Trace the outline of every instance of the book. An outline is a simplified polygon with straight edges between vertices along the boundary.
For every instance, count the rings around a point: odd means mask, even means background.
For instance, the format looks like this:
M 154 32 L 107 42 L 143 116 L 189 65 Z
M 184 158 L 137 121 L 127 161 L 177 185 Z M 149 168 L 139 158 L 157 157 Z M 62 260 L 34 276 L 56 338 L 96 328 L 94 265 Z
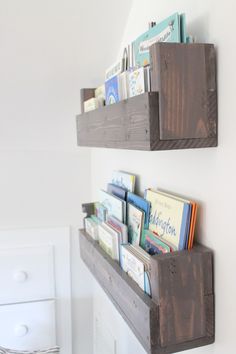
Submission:
M 129 251 L 129 245 L 122 245 L 121 248 L 121 259 L 120 263 L 123 270 L 139 285 L 142 290 L 145 290 L 144 276 L 145 270 L 144 264 L 139 258 Z
M 99 107 L 104 106 L 105 102 L 105 86 L 104 84 L 100 86 L 95 89 L 95 97 L 98 101 L 98 103 Z
M 144 66 L 150 64 L 150 60 L 149 47 L 153 44 L 159 42 L 174 42 L 176 43 L 181 42 L 181 32 L 184 33 L 184 29 L 185 21 L 182 22 L 182 26 L 180 29 L 180 17 L 178 13 L 175 13 L 167 18 L 161 22 L 152 27 L 147 31 L 141 35 L 134 41 L 135 63 L 136 66 Z
M 102 223 L 98 225 L 98 240 L 100 245 L 109 256 L 113 259 L 119 261 L 119 248 L 118 237 L 116 233 L 108 227 L 105 223 Z
M 169 246 L 159 238 L 152 232 L 149 230 L 143 230 L 141 244 L 144 250 L 150 254 L 150 255 L 167 253 L 171 252 L 171 247 Z
M 119 86 L 118 76 L 115 76 L 105 82 L 106 103 L 106 105 L 108 105 L 116 103 L 120 101 Z
M 123 200 L 126 200 L 127 194 L 127 190 L 126 190 L 123 188 L 113 184 L 112 183 L 108 183 L 107 188 L 107 192 L 114 195 Z
M 128 242 L 128 229 L 127 225 L 119 221 L 118 219 L 111 215 L 108 215 L 107 219 L 107 223 L 113 227 L 120 232 L 121 232 L 121 243 L 123 244 L 127 244 Z
M 95 98 L 91 98 L 85 101 L 84 102 L 84 112 L 88 112 L 96 109 L 99 108 L 99 103 L 98 99 L 94 97 Z
M 129 72 L 129 97 L 133 97 L 144 93 L 150 90 L 150 72 L 148 68 L 144 67 L 141 67 L 137 69 Z
M 99 202 L 95 202 L 94 204 L 95 210 L 95 214 L 100 220 L 105 222 L 107 218 L 107 210 L 105 206 L 101 203 Z
M 150 202 L 143 198 L 133 193 L 129 192 L 127 194 L 127 201 L 140 209 L 144 211 L 144 228 L 148 230 L 149 224 L 150 204 Z
M 120 60 L 116 62 L 107 69 L 105 73 L 105 81 L 107 81 L 123 72 L 124 68 L 123 67 L 123 60 Z
M 143 229 L 144 217 L 144 211 L 140 209 L 139 209 L 132 204 L 131 203 L 127 203 L 127 218 L 128 232 L 129 242 L 132 244 L 139 245 L 141 237 L 142 229 Z
M 171 194 L 162 190 L 159 190 L 159 192 L 165 195 L 173 197 L 186 203 L 189 203 L 190 209 L 189 217 L 188 222 L 188 231 L 187 229 L 188 236 L 186 239 L 186 243 L 185 248 L 187 249 L 191 249 L 193 245 L 194 235 L 196 222 L 197 212 L 197 203 L 192 200 L 188 200 L 179 196 Z
M 118 75 L 118 76 L 119 96 L 120 100 L 124 100 L 128 98 L 129 96 L 129 71 L 125 71 Z
M 124 222 L 126 221 L 126 202 L 123 200 L 103 190 L 100 190 L 99 193 L 99 200 L 102 205 L 107 209 L 107 214 L 115 216 L 119 221 Z
M 135 175 L 130 174 L 126 172 L 118 171 L 113 171 L 111 182 L 113 184 L 123 188 L 130 192 L 134 192 L 135 188 Z
M 151 203 L 151 209 L 149 223 L 149 229 L 158 235 L 165 243 L 165 239 L 168 243 L 169 242 L 175 246 L 177 250 L 181 250 L 185 249 L 187 233 L 190 208 L 189 204 L 175 198 L 161 193 L 157 191 L 150 190 L 146 190 L 145 198 Z
M 98 225 L 91 217 L 87 217 L 86 219 L 85 217 L 85 229 L 88 234 L 95 240 L 97 241 L 98 239 Z

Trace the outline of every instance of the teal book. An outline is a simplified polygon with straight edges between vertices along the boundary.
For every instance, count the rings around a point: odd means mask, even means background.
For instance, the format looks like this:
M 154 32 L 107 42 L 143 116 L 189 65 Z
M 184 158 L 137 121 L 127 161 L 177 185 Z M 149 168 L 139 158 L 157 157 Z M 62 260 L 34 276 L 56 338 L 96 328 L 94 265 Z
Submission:
M 138 66 L 145 66 L 150 64 L 150 60 L 149 47 L 153 44 L 159 42 L 170 42 L 177 43 L 181 42 L 182 37 L 185 41 L 186 34 L 185 27 L 185 19 L 184 15 L 180 15 L 177 13 L 175 13 L 147 31 L 137 38 L 133 43 L 134 47 L 135 65 Z

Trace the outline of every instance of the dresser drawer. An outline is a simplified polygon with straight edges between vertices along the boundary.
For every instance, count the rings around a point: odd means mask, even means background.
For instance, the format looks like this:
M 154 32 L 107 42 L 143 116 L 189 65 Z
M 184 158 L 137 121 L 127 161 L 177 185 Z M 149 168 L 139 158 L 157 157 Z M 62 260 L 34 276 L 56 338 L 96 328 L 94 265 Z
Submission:
M 47 245 L 41 245 L 43 246 L 31 247 L 5 248 L 0 248 L 0 284 L 1 288 L 0 295 L 0 304 L 6 304 L 30 301 L 55 298 L 54 261 L 53 246 Z
M 7 348 L 23 350 L 34 350 L 46 348 L 56 345 L 55 315 L 55 301 L 49 300 L 50 301 L 45 301 L 21 304 L 9 305 L 4 305 L 0 306 L 0 345 Z

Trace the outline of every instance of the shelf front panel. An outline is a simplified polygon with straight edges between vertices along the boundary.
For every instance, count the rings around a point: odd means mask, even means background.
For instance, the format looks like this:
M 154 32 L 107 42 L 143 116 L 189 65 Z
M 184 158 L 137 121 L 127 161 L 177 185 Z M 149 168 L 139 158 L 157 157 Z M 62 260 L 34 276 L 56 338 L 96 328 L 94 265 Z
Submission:
M 138 285 L 122 270 L 117 262 L 111 259 L 103 250 L 96 241 L 95 241 L 83 230 L 79 230 L 80 244 L 80 253 L 83 260 L 93 275 L 107 294 L 117 309 L 129 326 L 145 349 L 148 353 L 152 353 L 157 346 L 158 338 L 158 305 L 152 301 L 152 299 L 140 289 Z
M 152 120 L 156 121 L 156 127 L 158 124 L 158 93 L 154 92 L 150 92 L 122 101 L 118 103 L 100 108 L 77 116 L 78 145 L 81 146 L 114 148 L 144 150 L 150 150 L 150 129 L 152 129 L 152 134 L 157 135 L 153 130 L 154 126 Z

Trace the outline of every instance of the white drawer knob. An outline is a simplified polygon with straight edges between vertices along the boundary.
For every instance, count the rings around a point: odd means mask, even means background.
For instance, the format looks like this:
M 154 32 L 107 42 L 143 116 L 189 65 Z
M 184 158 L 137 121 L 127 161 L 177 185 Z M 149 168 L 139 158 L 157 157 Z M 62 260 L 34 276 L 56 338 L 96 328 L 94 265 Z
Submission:
M 22 337 L 26 336 L 29 330 L 27 326 L 22 324 L 23 325 L 17 325 L 14 330 L 16 337 Z
M 24 271 L 16 271 L 14 274 L 14 280 L 19 283 L 24 282 L 26 281 L 28 276 L 26 272 Z

